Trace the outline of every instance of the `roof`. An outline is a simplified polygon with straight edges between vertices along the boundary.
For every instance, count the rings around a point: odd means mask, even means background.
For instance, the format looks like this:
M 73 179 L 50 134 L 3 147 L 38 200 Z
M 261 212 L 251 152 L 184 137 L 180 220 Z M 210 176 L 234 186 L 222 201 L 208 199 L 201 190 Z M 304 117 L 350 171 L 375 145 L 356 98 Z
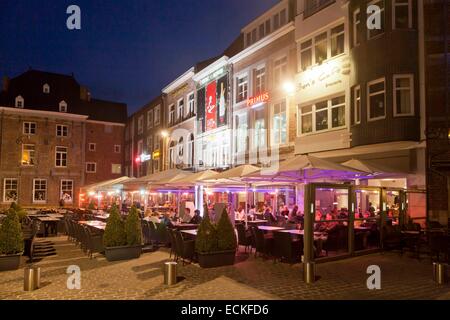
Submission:
M 120 103 L 102 100 L 95 99 L 91 99 L 91 101 L 81 101 L 81 111 L 84 114 L 89 116 L 89 120 L 103 121 L 107 122 L 122 123 L 126 123 L 127 119 L 127 105 L 123 103 Z

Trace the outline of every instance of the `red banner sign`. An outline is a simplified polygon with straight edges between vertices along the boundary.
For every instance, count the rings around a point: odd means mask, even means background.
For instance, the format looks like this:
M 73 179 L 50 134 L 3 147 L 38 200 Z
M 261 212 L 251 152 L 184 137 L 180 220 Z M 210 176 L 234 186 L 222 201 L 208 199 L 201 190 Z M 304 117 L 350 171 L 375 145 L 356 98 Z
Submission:
M 247 107 L 253 106 L 260 103 L 264 103 L 268 101 L 270 97 L 268 92 L 261 94 L 247 99 Z
M 217 128 L 217 100 L 216 93 L 217 95 L 216 86 L 216 81 L 209 83 L 206 89 L 206 99 L 205 103 L 206 121 L 206 131 L 213 130 Z

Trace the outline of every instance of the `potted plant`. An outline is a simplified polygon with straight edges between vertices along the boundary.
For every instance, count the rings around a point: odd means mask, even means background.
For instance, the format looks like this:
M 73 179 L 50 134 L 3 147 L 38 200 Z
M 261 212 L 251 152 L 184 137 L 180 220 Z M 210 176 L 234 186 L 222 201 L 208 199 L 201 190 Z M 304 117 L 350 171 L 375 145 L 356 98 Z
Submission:
M 229 265 L 233 265 L 235 260 L 235 256 L 237 245 L 237 243 L 234 229 L 228 216 L 226 209 L 224 209 L 217 225 L 218 226 L 213 225 L 210 220 L 207 213 L 199 227 L 196 242 L 196 249 L 198 256 L 199 263 L 202 268 L 211 268 Z
M 15 270 L 19 268 L 20 263 L 20 259 L 23 253 L 24 248 L 24 244 L 21 226 L 17 212 L 14 209 L 10 208 L 7 213 L 7 217 L 4 219 L 0 228 L 0 271 Z
M 10 208 L 11 209 L 15 211 L 19 219 L 20 224 L 21 223 L 25 221 L 27 217 L 27 212 L 19 205 L 14 202 L 12 202 Z
M 142 250 L 141 241 L 141 234 L 140 221 L 136 207 L 132 207 L 125 223 L 122 220 L 116 205 L 114 205 L 111 209 L 109 218 L 108 218 L 103 239 L 105 250 L 105 254 L 108 261 L 126 260 L 131 259 L 139 258 Z

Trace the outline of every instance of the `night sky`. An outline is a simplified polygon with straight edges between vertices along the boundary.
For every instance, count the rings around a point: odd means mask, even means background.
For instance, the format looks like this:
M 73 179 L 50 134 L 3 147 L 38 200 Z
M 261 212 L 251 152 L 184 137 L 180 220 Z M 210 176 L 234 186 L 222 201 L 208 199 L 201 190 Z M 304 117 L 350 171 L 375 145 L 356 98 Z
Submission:
M 0 75 L 13 77 L 27 70 L 30 66 L 34 69 L 67 74 L 74 73 L 78 82 L 89 87 L 93 97 L 128 103 L 130 114 L 158 95 L 163 87 L 175 79 L 199 61 L 218 55 L 239 35 L 241 28 L 273 6 L 278 0 L 200 0 L 193 1 L 181 0 L 69 0 L 0 0 Z M 66 26 L 67 15 L 66 10 L 70 4 L 77 4 L 81 9 L 81 30 L 69 31 Z

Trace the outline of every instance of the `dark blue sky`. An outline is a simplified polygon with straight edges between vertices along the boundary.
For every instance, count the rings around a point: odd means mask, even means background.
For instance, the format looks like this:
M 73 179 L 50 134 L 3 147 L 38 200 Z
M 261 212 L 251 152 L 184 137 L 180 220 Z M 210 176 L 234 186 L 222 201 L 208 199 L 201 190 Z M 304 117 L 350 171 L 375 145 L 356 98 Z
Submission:
M 77 80 L 90 88 L 93 97 L 125 102 L 129 105 L 129 113 L 133 112 L 159 94 L 161 89 L 197 62 L 220 54 L 239 34 L 241 28 L 275 4 L 279 0 L 119 0 L 0 0 L 0 75 L 15 76 L 27 70 L 30 66 L 35 69 L 67 74 L 74 73 Z M 80 5 L 82 16 L 82 31 L 69 31 L 66 27 L 66 8 L 72 4 Z

